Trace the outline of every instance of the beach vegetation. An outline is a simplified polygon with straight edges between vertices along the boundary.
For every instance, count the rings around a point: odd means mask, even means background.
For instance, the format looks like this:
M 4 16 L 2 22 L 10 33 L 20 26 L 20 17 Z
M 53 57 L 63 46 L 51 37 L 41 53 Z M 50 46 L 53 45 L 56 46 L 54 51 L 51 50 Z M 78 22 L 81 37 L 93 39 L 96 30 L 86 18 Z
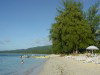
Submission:
M 86 19 L 87 19 L 90 26 L 92 30 L 92 33 L 94 33 L 94 35 L 97 29 L 100 24 L 100 12 L 99 14 L 100 8 L 100 1 L 96 2 L 94 5 L 90 6 L 90 7 L 86 13 Z
M 100 47 L 100 43 L 99 45 L 100 39 L 100 34 L 99 30 L 100 22 L 100 12 L 99 14 L 100 10 L 100 1 L 97 1 L 94 5 L 90 6 L 90 7 L 86 13 L 85 12 L 86 16 L 87 21 L 88 19 L 88 24 L 89 24 L 92 30 L 93 35 L 94 33 L 95 45 L 99 47 Z
M 50 32 L 50 38 L 52 41 L 52 45 L 53 53 L 60 54 L 73 53 L 82 52 L 79 50 L 86 50 L 84 49 L 90 45 L 94 45 L 96 44 L 95 41 L 95 35 L 94 30 L 95 32 L 95 27 L 98 26 L 99 22 L 100 22 L 99 19 L 99 15 L 96 15 L 96 14 L 98 10 L 97 11 L 98 4 L 94 4 L 96 5 L 90 7 L 88 11 L 88 16 L 85 12 L 84 14 L 83 8 L 83 4 L 79 1 L 71 0 L 62 0 L 62 6 L 57 9 L 58 14 L 57 15 L 55 18 L 55 21 L 52 25 Z

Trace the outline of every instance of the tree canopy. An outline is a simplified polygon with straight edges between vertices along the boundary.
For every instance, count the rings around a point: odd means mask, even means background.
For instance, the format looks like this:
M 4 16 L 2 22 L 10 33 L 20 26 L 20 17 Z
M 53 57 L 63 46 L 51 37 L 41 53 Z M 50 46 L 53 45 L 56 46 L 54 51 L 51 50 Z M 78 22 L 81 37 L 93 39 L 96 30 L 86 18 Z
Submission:
M 85 19 L 84 16 L 82 8 L 82 4 L 81 2 L 77 2 L 73 0 L 63 0 L 62 2 L 63 6 L 62 8 L 60 7 L 61 8 L 56 10 L 58 10 L 58 14 L 55 18 L 55 23 L 53 23 L 51 29 L 50 34 L 53 46 L 52 45 L 53 49 L 53 52 L 56 53 L 70 53 L 76 51 L 78 51 L 80 49 L 85 48 L 90 45 L 94 44 L 94 34 L 92 34 L 92 31 L 90 26 L 88 22 L 89 21 Z
M 99 1 L 97 2 L 89 8 L 86 14 L 87 15 L 86 19 L 87 19 L 90 26 L 92 30 L 92 33 L 96 34 L 95 33 L 97 28 L 100 24 L 100 2 Z

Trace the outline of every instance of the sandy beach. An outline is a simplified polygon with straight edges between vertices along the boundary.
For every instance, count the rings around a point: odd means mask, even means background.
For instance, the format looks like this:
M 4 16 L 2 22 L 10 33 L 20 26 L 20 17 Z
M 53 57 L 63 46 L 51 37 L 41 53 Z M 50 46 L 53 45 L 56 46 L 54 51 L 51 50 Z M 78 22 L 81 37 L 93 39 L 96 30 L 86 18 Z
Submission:
M 84 63 L 80 61 L 77 61 L 72 59 L 68 59 L 68 61 L 65 57 L 55 56 L 51 56 L 50 59 L 49 57 L 47 61 L 46 61 L 44 66 L 41 71 L 39 75 L 100 75 L 100 64 L 88 63 Z

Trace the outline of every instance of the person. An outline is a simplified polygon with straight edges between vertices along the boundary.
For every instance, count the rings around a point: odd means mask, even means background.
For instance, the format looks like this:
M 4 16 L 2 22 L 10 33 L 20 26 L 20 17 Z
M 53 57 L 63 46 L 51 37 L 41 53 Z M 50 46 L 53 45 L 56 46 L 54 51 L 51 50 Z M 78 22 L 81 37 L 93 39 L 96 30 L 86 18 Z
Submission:
M 22 56 L 19 57 L 22 58 Z
M 22 59 L 21 63 L 23 64 L 24 62 Z

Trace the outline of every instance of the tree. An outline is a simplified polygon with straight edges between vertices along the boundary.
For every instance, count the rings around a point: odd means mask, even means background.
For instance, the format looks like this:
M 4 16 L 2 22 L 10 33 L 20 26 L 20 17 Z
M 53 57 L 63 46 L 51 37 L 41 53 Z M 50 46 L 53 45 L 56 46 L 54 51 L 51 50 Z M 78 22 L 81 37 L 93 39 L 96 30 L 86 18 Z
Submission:
M 62 49 L 63 45 L 62 47 L 62 37 L 61 39 L 62 32 L 61 34 L 62 29 L 58 23 L 54 23 L 52 26 L 52 28 L 50 32 L 51 35 L 50 36 L 53 43 L 53 47 L 52 45 L 53 49 L 53 52 L 56 53 L 62 53 L 63 52 Z
M 91 26 L 92 32 L 94 35 L 96 31 L 96 29 L 100 24 L 100 2 L 99 1 L 97 2 L 88 9 L 88 11 L 86 19 L 87 19 L 90 26 Z
M 58 10 L 58 14 L 59 12 L 58 16 L 55 17 L 55 21 L 56 21 L 53 25 L 52 23 L 52 27 L 50 32 L 51 36 L 51 41 L 52 39 L 54 53 L 70 53 L 74 51 L 78 51 L 81 48 L 85 48 L 90 45 L 94 43 L 93 37 L 94 38 L 92 33 L 91 28 L 88 23 L 88 21 L 84 19 L 84 16 L 82 10 L 82 4 L 79 2 L 77 2 L 73 0 L 65 0 L 65 1 L 63 0 L 62 3 L 63 3 L 63 7 L 59 9 Z
M 98 45 L 99 40 L 98 42 L 99 37 L 98 39 L 99 35 L 98 33 L 97 35 L 97 29 L 100 24 L 100 2 L 99 1 L 97 2 L 88 9 L 88 11 L 86 19 L 87 19 L 90 26 L 92 30 L 92 34 L 93 33 L 95 37 L 94 36 L 95 44 L 95 45 L 99 46 Z

